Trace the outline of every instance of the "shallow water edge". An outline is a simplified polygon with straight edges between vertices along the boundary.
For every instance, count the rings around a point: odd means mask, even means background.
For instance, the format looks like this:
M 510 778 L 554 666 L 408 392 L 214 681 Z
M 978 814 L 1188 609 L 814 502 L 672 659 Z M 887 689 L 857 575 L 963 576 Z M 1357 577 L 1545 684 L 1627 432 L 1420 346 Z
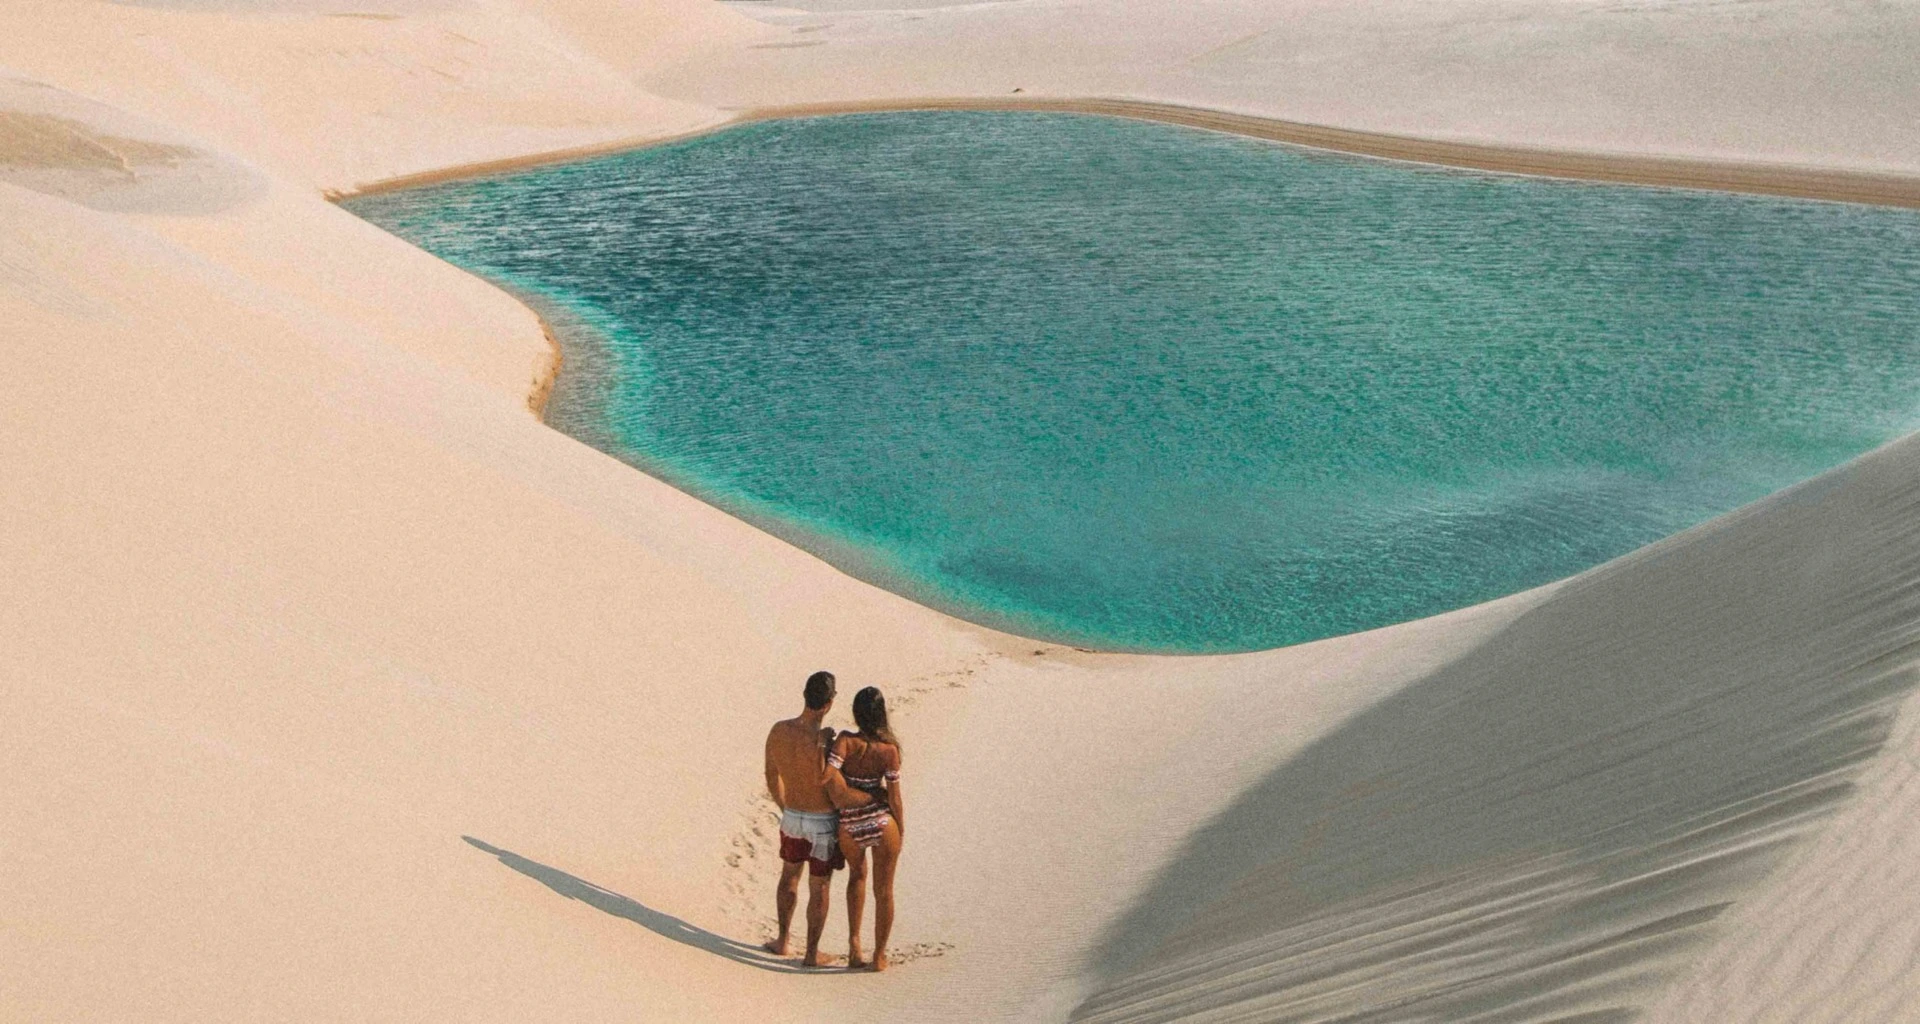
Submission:
M 931 97 L 850 101 L 751 108 L 686 132 L 632 138 L 517 157 L 466 164 L 379 180 L 325 194 L 332 201 L 578 161 L 687 140 L 755 121 L 806 118 L 842 114 L 925 111 L 1017 111 L 1091 114 L 1179 125 L 1358 156 L 1465 169 L 1562 179 L 1766 195 L 1920 209 L 1920 176 L 1834 168 L 1654 155 L 1575 151 L 1443 140 L 1335 127 L 1172 103 L 1120 98 Z

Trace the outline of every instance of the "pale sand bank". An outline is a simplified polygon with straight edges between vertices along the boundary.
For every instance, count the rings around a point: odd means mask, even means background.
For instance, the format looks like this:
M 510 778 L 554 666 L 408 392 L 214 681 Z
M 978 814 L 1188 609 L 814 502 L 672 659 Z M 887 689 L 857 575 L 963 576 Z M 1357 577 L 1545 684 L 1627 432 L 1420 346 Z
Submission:
M 1879 173 L 1779 164 L 1693 159 L 1625 153 L 1569 152 L 1519 146 L 1461 142 L 1352 130 L 1176 104 L 1102 98 L 1051 98 L 931 97 L 923 98 L 835 102 L 752 108 L 724 121 L 676 135 L 625 140 L 462 165 L 385 179 L 327 193 L 329 198 L 338 199 L 569 162 L 678 141 L 754 121 L 866 113 L 922 111 L 983 111 L 1075 113 L 1159 122 L 1368 157 L 1511 174 L 1674 188 L 1715 190 L 1920 209 L 1920 175 Z
M 701 2 L 586 0 L 130 5 L 47 1 L 0 11 L 0 65 L 61 95 L 0 105 L 31 128 L 0 135 L 0 303 L 11 397 L 0 409 L 0 637 L 0 773 L 0 986 L 13 1019 L 843 1019 L 852 1012 L 922 1020 L 1392 1017 L 1399 1001 L 1518 1020 L 1649 1010 L 1659 1020 L 1894 1020 L 1920 1012 L 1914 716 L 1892 717 L 1914 685 L 1920 440 L 1906 439 L 1819 480 L 1560 585 L 1430 620 L 1255 656 L 1181 659 L 1087 655 L 977 629 L 878 591 L 539 425 L 525 404 L 551 353 L 527 307 L 328 205 L 319 192 L 458 165 L 695 130 L 730 118 L 717 102 L 900 101 L 1051 52 L 1061 94 L 1117 94 L 1406 134 L 1491 137 L 1504 145 L 1642 153 L 1693 119 L 1716 159 L 1911 172 L 1910 136 L 1870 143 L 1877 104 L 1920 89 L 1882 77 L 1801 79 L 1802 105 L 1777 102 L 1792 66 L 1730 67 L 1724 90 L 1680 97 L 1639 135 L 1536 132 L 1538 111 L 1562 104 L 1578 127 L 1642 94 L 1502 102 L 1486 89 L 1405 113 L 1397 80 L 1430 87 L 1454 68 L 1381 15 L 1377 45 L 1409 55 L 1344 94 L 1367 118 L 1323 117 L 1325 89 L 1289 109 L 1272 73 L 1245 62 L 1154 90 L 1108 87 L 1127 45 L 1200 48 L 1273 13 L 1262 5 L 1148 6 L 1061 44 L 1079 9 L 1035 3 L 994 8 L 991 39 L 940 14 L 804 49 L 752 49 L 780 35 Z M 917 818 L 902 877 L 901 968 L 887 977 L 799 976 L 746 950 L 765 926 L 774 852 L 754 754 L 766 723 L 792 709 L 804 673 L 823 665 L 896 694 Z M 1657 21 L 1683 42 L 1733 33 L 1724 11 L 1683 4 L 1614 12 L 1508 5 L 1551 30 L 1563 16 L 1621 45 L 1566 54 L 1575 81 Z M 171 176 L 188 149 L 259 185 L 221 202 L 122 210 L 86 200 L 93 180 Z M 1905 8 L 1817 5 L 1790 16 L 1840 25 L 1807 45 L 1869 69 L 1903 47 Z M 1353 11 L 1307 8 L 1286 45 L 1351 51 Z M 1682 74 L 1664 43 L 1642 51 L 1652 81 Z M 900 54 L 943 53 L 909 89 Z M 1728 45 L 1729 63 L 1752 51 L 1765 26 Z M 1450 45 L 1487 48 L 1463 20 Z
M 1691 159 L 1623 153 L 1587 153 L 1431 139 L 1346 129 L 1180 105 L 1120 99 L 1080 98 L 941 99 L 941 98 L 813 104 L 752 109 L 741 116 L 743 121 L 865 112 L 931 110 L 1049 111 L 1120 117 L 1179 125 L 1358 155 L 1468 169 L 1570 179 L 1775 195 L 1914 208 L 1920 208 L 1920 175 L 1875 173 L 1774 164 Z

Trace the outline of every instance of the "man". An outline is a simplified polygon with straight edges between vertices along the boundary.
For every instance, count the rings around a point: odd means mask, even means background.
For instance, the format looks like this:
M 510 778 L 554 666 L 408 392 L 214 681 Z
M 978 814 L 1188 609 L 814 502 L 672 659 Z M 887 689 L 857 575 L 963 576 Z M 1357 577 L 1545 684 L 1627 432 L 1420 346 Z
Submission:
M 766 945 L 775 955 L 788 956 L 791 923 L 795 911 L 802 866 L 810 869 L 805 966 L 822 966 L 818 947 L 827 920 L 830 874 L 845 863 L 837 845 L 838 816 L 824 789 L 825 753 L 835 736 L 823 723 L 835 697 L 836 679 L 830 672 L 820 671 L 808 677 L 803 693 L 805 708 L 798 717 L 774 724 L 765 743 L 765 772 L 768 791 L 781 811 L 780 846 L 783 868 L 776 894 L 778 937 Z

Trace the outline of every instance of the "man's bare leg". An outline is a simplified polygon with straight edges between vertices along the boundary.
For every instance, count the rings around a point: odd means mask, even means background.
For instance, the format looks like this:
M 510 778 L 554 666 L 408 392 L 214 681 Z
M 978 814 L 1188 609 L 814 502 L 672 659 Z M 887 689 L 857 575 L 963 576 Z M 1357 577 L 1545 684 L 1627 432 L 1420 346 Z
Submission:
M 875 909 L 875 942 L 871 968 L 875 971 L 885 971 L 889 965 L 887 952 L 894 915 L 894 875 L 901 848 L 901 838 L 895 825 L 889 822 L 880 842 L 873 849 L 873 882 Z
M 866 965 L 860 942 L 860 933 L 864 915 L 867 877 L 867 851 L 855 845 L 847 844 L 842 847 L 848 851 L 846 856 L 849 873 L 847 892 L 849 935 L 849 950 L 848 969 L 857 969 Z M 846 842 L 844 832 L 841 841 Z
M 781 875 L 777 884 L 776 901 L 778 932 L 777 938 L 765 944 L 765 948 L 776 956 L 787 956 L 790 949 L 790 930 L 797 903 L 798 887 L 801 871 L 806 867 L 805 863 L 783 863 Z
M 805 966 L 824 966 L 818 950 L 827 920 L 829 909 L 831 875 L 809 875 L 809 897 L 807 911 L 807 935 L 806 952 L 803 962 Z

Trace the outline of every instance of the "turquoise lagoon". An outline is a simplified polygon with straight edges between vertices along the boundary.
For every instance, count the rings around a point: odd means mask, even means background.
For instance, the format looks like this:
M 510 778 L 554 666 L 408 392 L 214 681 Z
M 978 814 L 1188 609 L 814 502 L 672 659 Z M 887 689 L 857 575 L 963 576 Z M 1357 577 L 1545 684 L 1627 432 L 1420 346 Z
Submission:
M 963 617 L 1042 638 L 1112 649 L 1207 653 L 1273 647 L 1415 619 L 1565 577 L 1820 472 L 1914 427 L 1920 408 L 1920 216 L 1910 211 L 1699 192 L 1556 182 L 1351 158 L 1177 127 L 1062 114 L 925 112 L 774 121 L 597 160 L 356 199 L 349 208 L 447 259 L 535 299 L 558 323 L 569 358 L 548 417 L 552 425 L 885 586 Z

